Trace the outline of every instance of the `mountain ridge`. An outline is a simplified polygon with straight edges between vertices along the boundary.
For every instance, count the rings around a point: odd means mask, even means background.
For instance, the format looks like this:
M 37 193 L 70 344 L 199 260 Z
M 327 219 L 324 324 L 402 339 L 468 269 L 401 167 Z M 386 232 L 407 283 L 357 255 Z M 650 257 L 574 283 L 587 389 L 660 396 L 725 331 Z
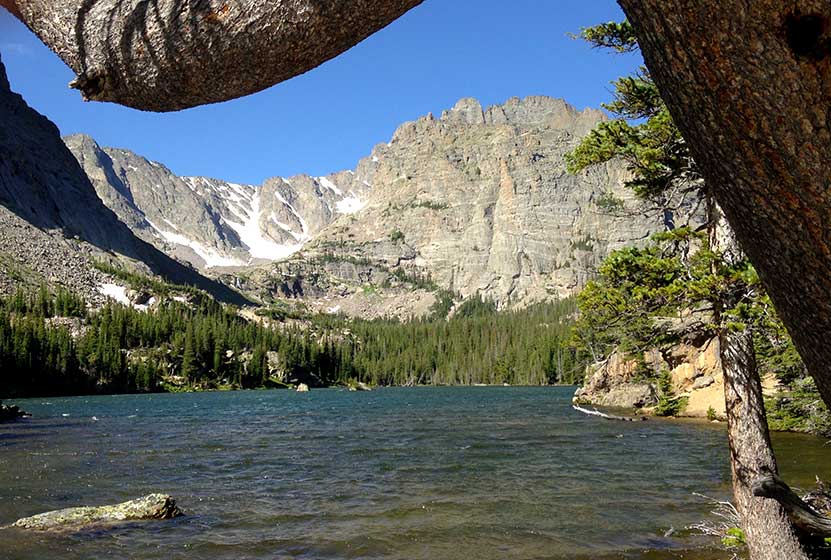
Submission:
M 603 112 L 592 108 L 578 110 L 561 99 L 532 95 L 485 108 L 474 98 L 463 98 L 437 118 L 431 114 L 400 124 L 388 142 L 379 143 L 351 169 L 316 177 L 303 174 L 266 179 L 261 185 L 244 185 L 206 177 L 178 177 L 163 165 L 123 149 L 101 147 L 89 136 L 75 135 L 64 139 L 103 201 L 142 239 L 208 273 L 247 290 L 263 302 L 289 297 L 312 300 L 328 309 L 351 309 L 349 299 L 367 300 L 358 293 L 390 284 L 392 275 L 429 279 L 431 286 L 465 297 L 479 293 L 503 307 L 562 297 L 579 290 L 610 250 L 642 241 L 664 227 L 662 216 L 649 215 L 623 183 L 629 176 L 622 162 L 611 162 L 572 176 L 566 170 L 564 156 L 599 123 L 607 119 Z M 601 208 L 603 198 L 612 198 L 622 211 L 616 215 Z M 329 266 L 333 260 L 350 261 L 350 266 Z
M 96 260 L 117 261 L 147 273 L 159 274 L 176 283 L 196 285 L 211 292 L 220 299 L 237 303 L 247 302 L 244 297 L 225 286 L 205 277 L 138 238 L 96 194 L 86 174 L 61 139 L 58 129 L 51 121 L 28 106 L 21 96 L 12 91 L 0 58 L 0 148 L 0 204 L 3 208 L 4 244 L 10 246 L 0 257 L 0 290 L 13 290 L 23 276 L 43 284 L 56 284 L 83 291 L 86 295 L 96 297 L 94 282 L 103 275 L 92 271 Z

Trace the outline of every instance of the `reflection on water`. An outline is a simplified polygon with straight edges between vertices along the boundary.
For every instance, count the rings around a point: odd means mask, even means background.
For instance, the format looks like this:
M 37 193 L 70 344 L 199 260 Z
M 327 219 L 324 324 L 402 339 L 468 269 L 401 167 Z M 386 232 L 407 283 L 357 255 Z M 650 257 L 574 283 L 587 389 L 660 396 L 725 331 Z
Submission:
M 707 516 L 708 508 L 693 491 L 724 499 L 729 492 L 724 427 L 676 420 L 619 424 L 576 413 L 570 409 L 571 388 L 420 388 L 379 390 L 367 394 L 323 389 L 306 394 L 278 391 L 36 399 L 19 403 L 36 415 L 27 422 L 0 426 L 0 525 L 42 511 L 85 504 L 113 503 L 153 492 L 171 493 L 187 515 L 174 521 L 141 523 L 59 537 L 0 530 L 0 548 L 11 558 L 27 559 L 113 557 L 127 558 L 490 559 L 603 559 L 726 558 L 724 553 L 698 549 L 693 555 L 681 549 L 707 545 L 676 531 Z M 826 468 L 831 451 L 817 439 L 790 435 L 777 440 L 787 478 L 808 485 L 818 468 Z

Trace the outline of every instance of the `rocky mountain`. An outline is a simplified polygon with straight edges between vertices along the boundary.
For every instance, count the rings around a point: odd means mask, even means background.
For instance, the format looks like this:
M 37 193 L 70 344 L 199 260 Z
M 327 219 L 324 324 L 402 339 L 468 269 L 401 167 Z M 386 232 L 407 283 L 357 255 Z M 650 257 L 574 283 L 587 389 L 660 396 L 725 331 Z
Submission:
M 463 99 L 439 118 L 428 115 L 398 128 L 389 144 L 381 144 L 359 166 L 374 187 L 364 210 L 352 217 L 339 219 L 312 243 L 310 250 L 337 250 L 431 278 L 438 285 L 465 296 L 479 293 L 501 304 L 521 303 L 569 294 L 586 281 L 609 251 L 640 241 L 663 226 L 661 219 L 640 213 L 630 192 L 621 186 L 627 175 L 622 164 L 602 165 L 575 176 L 566 172 L 564 157 L 605 115 L 595 110 L 578 111 L 561 100 L 544 97 L 520 98 L 484 110 L 475 99 Z M 613 199 L 621 208 L 611 213 L 602 203 Z
M 222 285 L 203 276 L 138 238 L 97 195 L 87 176 L 62 141 L 56 126 L 28 106 L 20 96 L 12 92 L 3 66 L 0 60 L 0 161 L 0 228 L 2 232 L 0 247 L 0 291 L 8 292 L 25 283 L 62 285 L 93 297 L 100 296 L 100 284 L 106 276 L 94 268 L 95 261 L 118 262 L 128 267 L 163 276 L 173 282 L 200 286 L 228 301 L 245 302 L 244 298 Z
M 424 313 L 441 289 L 465 298 L 478 292 L 503 307 L 568 295 L 583 285 L 610 251 L 642 240 L 664 227 L 665 216 L 646 212 L 623 185 L 628 176 L 622 163 L 608 163 L 576 175 L 568 174 L 564 157 L 605 115 L 596 109 L 577 110 L 562 100 L 545 97 L 528 97 L 484 109 L 475 99 L 463 99 L 436 119 L 432 114 L 400 126 L 389 143 L 378 144 L 354 169 L 322 177 L 271 178 L 261 185 L 241 185 L 204 177 L 178 177 L 163 165 L 122 149 L 102 148 L 87 136 L 71 136 L 64 140 L 90 179 L 100 197 L 136 235 L 168 253 L 245 290 L 266 302 L 276 298 L 302 298 L 324 308 L 365 315 L 368 308 L 383 308 L 385 314 Z
M 101 147 L 89 136 L 75 135 L 65 138 L 65 142 L 89 177 L 99 196 L 138 236 L 165 251 L 204 269 L 219 267 L 236 267 L 283 259 L 296 252 L 339 215 L 355 212 L 361 208 L 369 186 L 355 179 L 353 173 L 347 172 L 316 178 L 304 175 L 286 179 L 273 178 L 258 186 L 237 184 L 205 177 L 178 177 L 162 164 L 148 160 L 127 150 Z

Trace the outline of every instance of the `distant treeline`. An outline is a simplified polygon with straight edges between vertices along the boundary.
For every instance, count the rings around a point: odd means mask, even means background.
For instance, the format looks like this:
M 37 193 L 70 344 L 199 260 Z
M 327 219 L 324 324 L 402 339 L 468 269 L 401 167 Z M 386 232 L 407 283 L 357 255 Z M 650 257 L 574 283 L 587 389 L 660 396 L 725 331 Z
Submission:
M 378 385 L 503 383 L 524 384 L 570 383 L 581 377 L 582 367 L 578 356 L 567 345 L 575 307 L 573 301 L 539 304 L 521 311 L 497 312 L 494 305 L 475 296 L 462 305 L 450 320 L 440 318 L 403 322 L 389 320 L 359 321 L 339 317 L 317 316 L 268 326 L 242 318 L 233 307 L 222 305 L 205 295 L 190 291 L 185 302 L 170 296 L 146 311 L 113 303 L 91 312 L 83 299 L 66 291 L 51 293 L 43 287 L 34 293 L 20 292 L 0 300 L 0 397 L 12 397 L 224 388 L 259 388 L 304 382 L 317 387 L 361 381 Z

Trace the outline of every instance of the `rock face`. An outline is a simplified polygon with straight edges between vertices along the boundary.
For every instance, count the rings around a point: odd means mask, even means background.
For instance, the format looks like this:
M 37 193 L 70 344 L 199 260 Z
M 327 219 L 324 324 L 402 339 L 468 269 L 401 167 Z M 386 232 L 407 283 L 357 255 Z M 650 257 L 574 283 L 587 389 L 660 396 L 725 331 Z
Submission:
M 660 220 L 639 215 L 631 193 L 622 187 L 627 174 L 621 164 L 601 165 L 577 176 L 566 173 L 564 157 L 604 116 L 597 110 L 578 111 L 560 99 L 532 97 L 484 109 L 475 99 L 464 99 L 437 119 L 430 115 L 400 126 L 389 143 L 377 146 L 356 172 L 374 186 L 366 207 L 352 219 L 341 219 L 323 232 L 311 250 L 337 250 L 430 277 L 437 284 L 467 297 L 478 292 L 503 306 L 565 295 L 582 286 L 610 251 L 644 239 L 664 226 Z M 602 206 L 602 199 L 612 199 L 623 205 L 619 213 L 611 213 Z
M 188 261 L 199 268 L 236 267 L 283 259 L 300 250 L 304 244 L 340 215 L 352 213 L 362 208 L 369 185 L 356 179 L 350 171 L 323 177 L 298 176 L 286 179 L 273 178 L 258 186 L 237 184 L 204 177 L 178 177 L 162 164 L 148 160 L 127 150 L 101 147 L 89 136 L 74 135 L 63 139 L 89 177 L 99 197 L 139 236 L 167 253 Z
M 12 524 L 12 527 L 29 530 L 50 531 L 75 530 L 96 525 L 116 523 L 122 521 L 137 520 L 170 519 L 183 514 L 169 495 L 159 494 L 151 494 L 141 498 L 113 505 L 90 507 L 77 507 L 48 512 L 21 519 Z
M 707 417 L 711 407 L 717 418 L 725 418 L 724 381 L 719 352 L 718 338 L 692 337 L 674 346 L 662 350 L 652 349 L 643 354 L 643 363 L 652 373 L 669 372 L 672 380 L 672 388 L 675 395 L 687 397 L 687 404 L 680 415 L 690 417 Z M 657 403 L 658 397 L 656 383 L 642 380 L 644 372 L 638 375 L 639 364 L 636 360 L 627 358 L 617 351 L 607 360 L 589 367 L 584 385 L 575 392 L 574 399 L 576 403 L 629 408 L 647 408 Z
M 89 176 L 102 200 L 139 236 L 172 255 L 186 259 L 201 269 L 257 265 L 267 261 L 280 261 L 274 268 L 261 268 L 254 275 L 227 269 L 213 270 L 231 285 L 253 282 L 249 290 L 280 298 L 303 298 L 329 302 L 329 308 L 362 309 L 366 298 L 355 295 L 367 286 L 378 288 L 405 277 L 429 280 L 430 287 L 446 289 L 464 297 L 478 292 L 503 308 L 566 295 L 580 288 L 610 251 L 645 240 L 651 233 L 664 229 L 665 216 L 647 215 L 623 184 L 628 175 L 620 162 L 599 166 L 575 176 L 566 172 L 564 157 L 605 116 L 597 110 L 578 111 L 560 99 L 530 97 L 483 109 L 475 99 L 463 99 L 437 119 L 429 115 L 400 126 L 389 143 L 379 144 L 354 169 L 322 177 L 273 178 L 258 186 L 238 185 L 215 179 L 177 177 L 162 165 L 123 150 L 102 148 L 86 136 L 67 137 L 66 142 Z M 688 217 L 673 217 L 678 224 Z
M 584 386 L 577 390 L 574 396 L 575 403 L 621 408 L 633 408 L 638 409 L 655 405 L 658 401 L 658 395 L 654 384 L 637 380 L 637 361 L 626 358 L 621 352 L 615 352 L 604 362 L 590 366 Z
M 244 302 L 243 298 L 224 287 L 207 279 L 138 238 L 98 197 L 87 176 L 61 140 L 57 127 L 46 118 L 29 107 L 20 96 L 12 92 L 0 60 L 0 208 L 0 226 L 2 233 L 0 245 L 0 288 L 17 285 L 30 276 L 49 283 L 55 283 L 86 292 L 90 284 L 100 280 L 101 275 L 93 270 L 91 260 L 108 260 L 116 255 L 125 257 L 136 266 L 164 276 L 174 282 L 198 285 L 229 301 Z

